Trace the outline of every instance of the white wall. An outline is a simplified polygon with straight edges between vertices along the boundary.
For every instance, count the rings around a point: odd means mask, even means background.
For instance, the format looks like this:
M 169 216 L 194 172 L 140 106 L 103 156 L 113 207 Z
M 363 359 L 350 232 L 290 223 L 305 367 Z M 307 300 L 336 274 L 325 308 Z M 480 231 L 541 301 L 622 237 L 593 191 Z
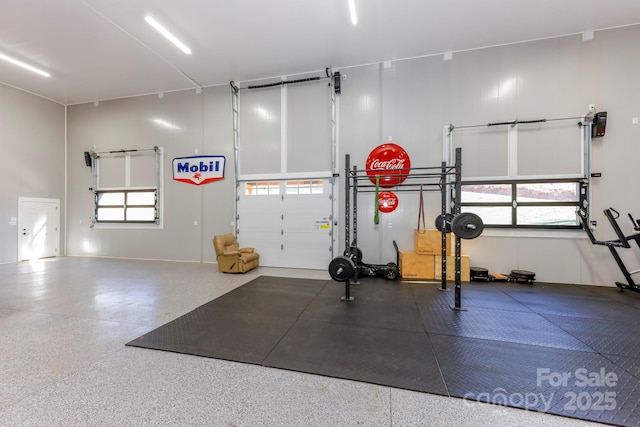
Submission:
M 83 255 L 212 262 L 216 260 L 211 241 L 214 234 L 233 232 L 234 192 L 233 144 L 229 86 L 207 88 L 200 95 L 194 91 L 166 93 L 162 99 L 155 95 L 100 102 L 97 107 L 92 103 L 68 107 L 68 173 L 69 177 L 68 214 L 69 243 L 66 254 L 76 256 Z M 83 152 L 91 150 L 94 145 L 98 152 L 125 149 L 148 149 L 157 146 L 164 148 L 164 225 L 162 229 L 103 229 L 91 226 L 92 208 L 92 170 L 84 165 Z M 174 158 L 195 155 L 226 155 L 225 180 L 199 186 L 177 182 L 172 179 L 172 162 Z M 156 124 L 154 118 L 173 125 L 172 129 Z
M 339 108 L 340 163 L 349 152 L 355 165 L 363 166 L 369 151 L 390 137 L 410 152 L 413 166 L 436 166 L 442 159 L 442 127 L 450 122 L 458 125 L 579 115 L 585 113 L 589 104 L 609 113 L 607 136 L 594 142 L 593 171 L 603 173 L 593 184 L 592 216 L 599 224 L 595 232 L 601 240 L 614 237 L 601 211 L 608 206 L 640 216 L 640 203 L 634 195 L 638 179 L 636 163 L 640 153 L 640 125 L 632 125 L 631 118 L 640 116 L 640 89 L 635 81 L 640 72 L 640 26 L 596 32 L 594 41 L 583 42 L 579 35 L 453 54 L 451 62 L 439 56 L 392 62 L 389 68 L 379 65 L 345 68 Z M 201 94 L 190 91 L 123 99 L 68 107 L 68 179 L 67 254 L 200 261 L 214 261 L 210 236 L 233 230 L 233 143 L 230 93 L 227 86 L 208 88 Z M 13 261 L 16 253 L 15 227 L 7 226 L 10 217 L 17 215 L 17 196 L 62 197 L 63 164 L 61 140 L 64 126 L 63 107 L 17 91 L 2 87 L 0 127 L 13 138 L 1 140 L 7 156 L 2 159 L 2 181 L 17 183 L 0 189 L 3 219 L 0 228 L 3 245 L 2 262 Z M 158 145 L 165 148 L 164 230 L 103 230 L 89 227 L 91 214 L 91 170 L 84 165 L 83 153 L 95 145 L 97 150 L 148 148 Z M 581 231 L 551 234 L 543 232 L 487 232 L 476 240 L 463 242 L 463 251 L 471 256 L 472 263 L 500 273 L 516 268 L 536 271 L 538 280 L 609 285 L 623 278 L 607 249 L 590 245 Z M 383 215 L 380 226 L 373 226 L 372 197 L 360 199 L 359 245 L 367 262 L 386 262 L 395 259 L 391 241 L 397 240 L 403 250 L 412 247 L 412 231 L 417 222 L 417 194 L 402 194 L 398 211 Z M 200 154 L 227 155 L 226 180 L 199 188 L 171 181 L 171 159 L 194 154 L 196 148 Z M 427 194 L 427 219 L 432 220 L 439 210 L 439 195 Z M 640 264 L 640 251 L 634 249 L 623 252 L 631 270 Z M 157 116 L 178 126 L 173 130 L 161 129 L 150 121 Z M 515 78 L 515 91 L 499 91 L 501 83 Z M 342 252 L 343 238 L 341 234 L 338 251 Z M 337 230 L 343 233 L 342 216 Z
M 640 117 L 640 86 L 636 83 L 640 68 L 640 26 L 597 32 L 593 41 L 583 42 L 579 35 L 453 54 L 452 61 L 444 61 L 442 56 L 392 62 L 390 68 L 380 64 L 341 70 L 346 75 L 340 99 L 340 142 L 341 159 L 350 152 L 352 163 L 363 169 L 368 153 L 391 136 L 410 153 L 412 167 L 438 166 L 442 159 L 442 128 L 450 123 L 460 126 L 505 121 L 579 116 L 587 112 L 589 104 L 595 104 L 598 111 L 608 111 L 609 118 L 606 137 L 594 140 L 592 172 L 602 172 L 602 178 L 593 179 L 592 218 L 598 220 L 597 237 L 610 240 L 615 236 L 601 212 L 610 205 L 624 213 L 631 212 L 640 217 L 640 202 L 634 195 L 639 175 L 636 160 L 640 154 L 640 125 L 632 125 L 632 117 Z M 463 252 L 471 255 L 471 264 L 485 267 L 495 273 L 507 273 L 514 268 L 536 271 L 538 280 L 575 283 L 608 284 L 624 279 L 606 247 L 590 245 L 583 232 L 503 231 L 489 230 L 475 241 L 463 241 Z M 401 193 L 398 210 L 391 214 L 383 214 L 379 226 L 373 225 L 373 195 L 359 197 L 358 247 L 365 248 L 364 261 L 383 264 L 396 259 L 391 242 L 396 239 L 401 249 L 412 249 L 412 229 L 417 226 L 418 196 Z M 439 193 L 428 193 L 426 201 L 428 227 L 433 227 L 433 219 L 440 211 Z M 631 270 L 640 264 L 640 250 L 624 252 Z M 628 235 L 633 231 L 626 217 L 621 219 Z
M 60 247 L 64 248 L 64 231 L 65 159 L 65 107 L 61 105 L 4 85 L 0 85 L 0 146 L 2 150 L 0 157 L 0 263 L 16 262 L 18 255 L 18 234 L 16 221 L 18 216 L 18 197 L 56 198 L 61 201 L 61 238 Z

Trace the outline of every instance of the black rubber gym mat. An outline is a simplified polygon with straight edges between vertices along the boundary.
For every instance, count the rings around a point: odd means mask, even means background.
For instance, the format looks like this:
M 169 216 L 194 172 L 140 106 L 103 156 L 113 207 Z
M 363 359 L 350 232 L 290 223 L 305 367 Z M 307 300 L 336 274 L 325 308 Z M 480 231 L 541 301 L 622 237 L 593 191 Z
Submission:
M 232 312 L 258 314 L 276 316 L 291 317 L 296 318 L 315 297 L 315 293 L 297 291 L 287 292 L 286 287 L 279 291 L 272 289 L 255 286 L 244 290 L 242 286 L 231 293 L 209 302 L 200 307 L 202 310 L 224 310 Z
M 228 293 L 201 306 L 189 313 L 128 343 L 128 345 L 257 364 L 261 363 L 291 326 L 306 307 L 326 284 L 327 280 L 306 280 L 286 278 L 276 278 L 265 276 L 256 279 Z
M 473 287 L 475 288 L 463 289 L 462 292 L 464 296 L 464 307 L 471 307 L 493 309 L 509 311 L 521 311 L 530 312 L 531 310 L 526 306 L 509 295 L 500 292 L 496 292 L 495 289 L 487 288 L 481 289 Z
M 468 401 L 484 401 L 619 425 L 640 425 L 640 336 L 637 332 L 640 309 L 612 289 L 550 284 L 479 283 L 462 285 L 462 311 L 451 309 L 454 299 L 453 285 L 449 283 L 449 292 L 439 291 L 440 283 L 410 283 L 365 277 L 349 289 L 354 302 L 340 301 L 345 292 L 344 283 L 290 278 L 260 277 L 132 341 L 128 345 L 237 361 L 462 398 Z
M 541 282 L 535 282 L 531 284 L 525 284 L 510 282 L 493 282 L 492 284 L 496 289 L 511 295 L 520 295 L 524 294 L 539 295 L 552 295 L 585 296 L 590 295 L 595 296 L 590 292 L 590 288 L 599 288 L 594 286 L 583 286 L 567 284 L 560 284 Z
M 632 357 L 638 357 L 640 354 L 640 334 L 638 334 L 638 325 L 632 321 L 628 322 L 600 319 L 594 319 L 578 317 L 550 315 L 546 317 L 560 328 L 566 331 L 598 352 L 607 355 L 612 355 Z
M 542 314 L 601 319 L 608 320 L 613 320 L 630 321 L 637 324 L 640 319 L 640 310 L 631 306 L 615 301 L 603 298 L 579 297 L 576 296 L 570 297 L 562 295 L 551 298 L 547 296 L 538 296 L 534 298 L 530 296 L 526 298 L 519 298 L 520 302 L 532 311 Z M 519 299 L 516 295 L 514 298 Z
M 338 298 L 318 297 L 313 301 L 301 315 L 301 319 L 322 321 L 347 325 L 364 326 L 389 329 L 395 329 L 407 331 L 424 332 L 419 312 L 415 302 L 397 303 L 393 301 L 367 301 L 357 297 L 350 303 L 345 303 Z
M 229 296 L 244 292 L 261 291 L 267 293 L 272 293 L 282 295 L 303 295 L 314 296 L 321 292 L 327 282 L 326 280 L 318 280 L 308 279 L 304 280 L 297 278 L 289 278 L 265 276 L 261 276 L 225 294 Z
M 504 341 L 548 347 L 554 347 L 585 351 L 593 351 L 592 349 L 568 333 L 538 314 L 529 312 L 520 312 L 479 308 L 470 308 L 465 311 L 459 311 L 453 310 L 448 306 L 440 304 L 419 304 L 419 309 L 427 332 L 444 335 L 450 335 L 499 341 Z
M 553 296 L 577 297 L 584 298 L 596 298 L 609 299 L 611 296 L 620 293 L 612 287 L 607 288 L 596 286 L 584 286 L 565 284 L 558 284 L 539 282 L 533 284 L 523 284 L 507 283 L 495 284 L 496 288 L 504 292 L 517 298 L 522 295 Z
M 594 286 L 590 286 L 587 290 L 592 295 L 603 298 L 606 298 L 613 301 L 617 301 L 635 308 L 640 309 L 640 293 L 628 291 L 621 291 L 619 288 Z
M 412 292 L 416 303 L 430 303 L 453 304 L 454 300 L 454 287 L 450 285 L 446 290 L 440 290 L 442 284 L 438 283 L 411 283 Z
M 615 356 L 609 355 L 604 355 L 614 363 L 622 368 L 630 374 L 640 380 L 640 358 L 636 357 Z
M 213 310 L 199 308 L 185 315 L 128 343 L 127 346 L 133 346 L 242 362 L 256 364 L 260 364 L 287 331 L 295 322 L 295 317 L 284 317 L 235 312 L 228 310 Z
M 399 281 L 391 281 L 381 278 L 364 277 L 366 278 L 360 278 L 359 283 L 350 285 L 350 295 L 355 299 L 363 301 L 373 301 L 386 302 L 390 301 L 400 303 L 409 303 L 413 304 L 415 301 L 410 284 Z M 333 298 L 345 296 L 345 283 L 330 282 L 320 291 L 319 296 Z
M 275 367 L 390 386 L 400 388 L 446 395 L 447 392 L 436 361 L 429 338 L 426 334 L 413 332 L 327 323 L 319 321 L 300 319 L 264 362 L 266 366 Z
M 608 423 L 627 425 L 638 425 L 640 418 L 638 397 L 640 392 L 640 382 L 624 369 L 598 353 L 580 352 L 555 348 L 547 348 L 514 343 L 436 335 L 430 336 L 450 394 L 471 401 L 481 401 Z

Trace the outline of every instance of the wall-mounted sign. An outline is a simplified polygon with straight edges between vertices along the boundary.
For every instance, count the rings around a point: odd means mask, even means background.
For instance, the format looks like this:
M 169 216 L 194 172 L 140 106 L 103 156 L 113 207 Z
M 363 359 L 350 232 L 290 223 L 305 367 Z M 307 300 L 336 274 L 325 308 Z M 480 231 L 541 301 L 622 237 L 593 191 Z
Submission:
M 193 156 L 189 157 L 173 158 L 173 180 L 196 185 L 201 185 L 224 179 L 225 160 L 225 156 Z
M 392 192 L 388 191 L 384 191 L 379 193 L 378 198 L 378 207 L 380 212 L 386 213 L 393 212 L 397 208 L 398 204 L 398 198 L 396 194 Z
M 410 171 L 410 158 L 406 151 L 401 147 L 393 143 L 385 143 L 372 150 L 366 161 L 366 173 L 372 183 L 376 182 L 375 176 L 380 175 L 379 185 L 384 188 L 392 187 L 401 184 L 406 178 Z

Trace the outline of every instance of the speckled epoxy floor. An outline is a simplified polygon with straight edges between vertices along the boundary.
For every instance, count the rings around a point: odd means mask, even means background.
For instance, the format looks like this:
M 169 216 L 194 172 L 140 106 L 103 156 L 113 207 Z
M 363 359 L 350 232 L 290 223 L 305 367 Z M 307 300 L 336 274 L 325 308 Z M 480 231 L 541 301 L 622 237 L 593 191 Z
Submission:
M 347 425 L 392 426 L 426 425 L 435 426 L 527 425 L 548 426 L 597 425 L 572 419 L 424 393 L 214 359 L 128 347 L 125 343 L 261 275 L 329 279 L 325 271 L 290 270 L 261 267 L 244 275 L 221 274 L 213 264 L 65 257 L 0 266 L 0 426 L 72 426 L 191 425 L 222 426 L 324 426 Z

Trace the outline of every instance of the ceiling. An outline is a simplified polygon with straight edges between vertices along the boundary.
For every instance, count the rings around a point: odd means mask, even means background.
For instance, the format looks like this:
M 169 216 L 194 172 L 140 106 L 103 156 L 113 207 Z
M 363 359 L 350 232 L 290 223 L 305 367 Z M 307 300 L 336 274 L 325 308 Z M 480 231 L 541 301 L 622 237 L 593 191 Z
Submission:
M 132 96 L 239 82 L 370 63 L 451 52 L 477 48 L 586 32 L 603 29 L 640 23 L 640 0 L 539 0 L 535 1 L 489 0 L 355 0 L 359 23 L 351 25 L 348 0 L 3 0 L 0 15 L 0 52 L 48 71 L 52 76 L 42 77 L 0 60 L 0 82 L 41 96 L 66 105 Z M 144 21 L 145 13 L 150 13 L 190 47 L 193 53 L 187 56 L 163 38 Z

